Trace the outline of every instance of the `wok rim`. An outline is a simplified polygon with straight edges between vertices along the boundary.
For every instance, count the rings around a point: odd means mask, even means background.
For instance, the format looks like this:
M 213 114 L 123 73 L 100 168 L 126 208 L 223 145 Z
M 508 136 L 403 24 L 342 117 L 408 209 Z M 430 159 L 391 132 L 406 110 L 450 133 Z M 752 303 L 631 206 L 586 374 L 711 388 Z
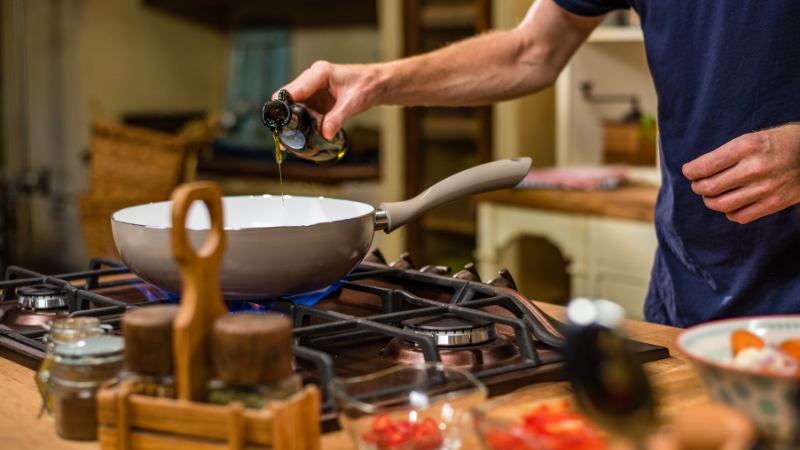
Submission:
M 364 214 L 343 219 L 319 222 L 301 225 L 290 225 L 267 227 L 258 227 L 236 228 L 223 226 L 223 230 L 230 231 L 263 230 L 297 228 L 308 227 L 325 224 L 331 224 L 364 218 L 368 216 L 374 216 L 378 208 L 363 202 L 352 200 L 320 196 L 302 196 L 286 195 L 283 197 L 317 199 L 342 201 L 355 203 L 368 206 L 373 209 L 369 212 Z M 151 225 L 145 225 L 119 220 L 115 217 L 116 214 L 129 209 L 158 204 L 174 202 L 172 200 L 157 202 L 153 202 L 127 207 L 114 212 L 110 217 L 111 221 L 122 225 L 140 227 L 151 229 L 172 230 L 172 226 L 167 227 Z M 266 194 L 264 195 L 253 195 L 227 196 L 221 197 L 221 199 L 232 198 L 253 198 L 276 197 L 278 195 Z M 194 231 L 207 231 L 211 228 L 191 228 L 187 227 L 186 229 Z

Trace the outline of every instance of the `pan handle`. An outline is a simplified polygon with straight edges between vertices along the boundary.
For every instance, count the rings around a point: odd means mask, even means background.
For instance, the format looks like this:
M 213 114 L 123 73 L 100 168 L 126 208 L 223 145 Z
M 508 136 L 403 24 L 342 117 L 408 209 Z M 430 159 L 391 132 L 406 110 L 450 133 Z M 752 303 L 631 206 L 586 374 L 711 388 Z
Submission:
M 478 194 L 496 190 L 512 188 L 519 184 L 529 171 L 532 163 L 531 158 L 518 158 L 492 162 L 480 165 L 455 174 L 436 184 L 414 198 L 407 201 L 381 204 L 375 216 L 375 229 L 382 229 L 388 234 L 413 219 L 426 212 L 450 202 Z

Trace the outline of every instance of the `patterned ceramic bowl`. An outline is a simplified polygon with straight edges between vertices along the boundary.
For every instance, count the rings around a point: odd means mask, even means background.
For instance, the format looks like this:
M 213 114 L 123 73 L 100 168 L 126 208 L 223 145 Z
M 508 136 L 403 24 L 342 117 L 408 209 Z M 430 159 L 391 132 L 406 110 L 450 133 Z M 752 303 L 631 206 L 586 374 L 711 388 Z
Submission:
M 714 401 L 731 405 L 750 417 L 763 437 L 782 447 L 792 440 L 798 428 L 798 417 L 795 404 L 800 383 L 800 377 L 762 374 L 733 368 L 731 362 L 733 357 L 730 340 L 732 331 L 747 330 L 759 336 L 767 343 L 778 344 L 788 339 L 800 337 L 800 315 L 776 315 L 720 320 L 691 327 L 680 334 L 677 339 L 677 349 L 693 361 L 704 382 L 710 398 Z

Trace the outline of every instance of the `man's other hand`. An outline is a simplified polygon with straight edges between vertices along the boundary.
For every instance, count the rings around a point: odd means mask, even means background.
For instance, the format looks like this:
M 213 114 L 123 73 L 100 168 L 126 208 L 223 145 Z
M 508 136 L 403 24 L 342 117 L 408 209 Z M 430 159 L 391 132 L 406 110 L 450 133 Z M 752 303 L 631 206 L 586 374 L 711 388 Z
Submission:
M 692 183 L 692 191 L 702 196 L 706 206 L 711 209 L 725 213 L 729 220 L 744 224 L 784 209 L 800 202 L 800 124 L 790 124 L 776 128 L 744 135 L 684 165 L 683 173 Z
M 325 138 L 330 139 L 334 137 L 347 118 L 367 110 L 372 106 L 373 89 L 377 84 L 377 75 L 379 71 L 375 65 L 342 65 L 334 64 L 324 61 L 318 61 L 293 81 L 284 87 L 292 96 L 296 102 L 305 104 L 315 111 L 324 114 L 324 121 L 320 127 Z M 272 97 L 277 98 L 277 91 Z

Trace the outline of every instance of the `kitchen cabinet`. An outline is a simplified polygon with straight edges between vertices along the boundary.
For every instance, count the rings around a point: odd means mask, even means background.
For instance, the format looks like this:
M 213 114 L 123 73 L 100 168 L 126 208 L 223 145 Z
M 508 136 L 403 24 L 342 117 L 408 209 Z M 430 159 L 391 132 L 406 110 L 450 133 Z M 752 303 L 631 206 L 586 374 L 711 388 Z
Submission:
M 479 272 L 484 279 L 493 276 L 505 265 L 512 273 L 521 278 L 525 276 L 525 267 L 518 267 L 503 260 L 503 254 L 514 241 L 524 235 L 543 238 L 557 247 L 566 261 L 566 270 L 570 277 L 570 297 L 606 298 L 624 306 L 629 318 L 641 319 L 657 243 L 652 217 L 657 193 L 657 189 L 627 187 L 614 191 L 593 193 L 553 191 L 505 191 L 479 196 L 477 248 L 475 252 Z M 553 204 L 548 202 L 561 195 L 565 202 Z

